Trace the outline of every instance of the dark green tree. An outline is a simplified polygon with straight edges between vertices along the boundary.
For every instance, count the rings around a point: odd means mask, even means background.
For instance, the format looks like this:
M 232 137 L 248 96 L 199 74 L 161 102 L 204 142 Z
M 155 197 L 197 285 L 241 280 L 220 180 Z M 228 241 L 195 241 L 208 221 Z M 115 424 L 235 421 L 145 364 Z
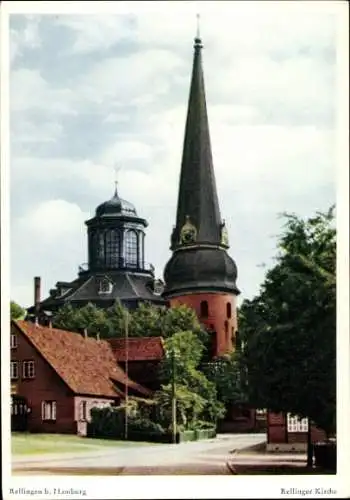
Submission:
M 10 305 L 10 315 L 11 319 L 24 319 L 26 312 L 22 307 L 15 302 L 11 300 Z
M 163 308 L 158 307 L 150 303 L 145 302 L 140 304 L 139 305 L 132 314 L 131 329 L 131 335 L 136 337 L 151 336 L 163 336 L 162 327 L 162 316 L 166 313 Z
M 334 206 L 326 213 L 318 213 L 313 217 L 304 220 L 294 215 L 284 214 L 285 222 L 284 230 L 279 239 L 279 250 L 274 267 L 268 271 L 259 295 L 252 300 L 243 302 L 240 312 L 239 329 L 242 343 L 243 381 L 251 402 L 256 407 L 288 412 L 304 417 L 308 417 L 328 433 L 335 433 L 336 417 L 336 232 L 334 225 Z

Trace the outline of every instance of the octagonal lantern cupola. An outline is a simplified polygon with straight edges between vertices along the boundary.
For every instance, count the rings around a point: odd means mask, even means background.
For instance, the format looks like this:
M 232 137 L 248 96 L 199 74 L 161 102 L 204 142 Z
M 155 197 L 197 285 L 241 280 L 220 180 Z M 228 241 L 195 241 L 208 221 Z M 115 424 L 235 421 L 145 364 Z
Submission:
M 145 229 L 148 225 L 146 220 L 138 216 L 135 206 L 131 203 L 121 198 L 118 193 L 117 183 L 116 182 L 115 192 L 112 198 L 100 204 L 96 209 L 94 217 L 86 222 L 88 230 L 88 263 L 89 271 L 96 272 L 123 269 L 137 271 L 145 271 L 145 258 L 144 254 L 145 244 Z

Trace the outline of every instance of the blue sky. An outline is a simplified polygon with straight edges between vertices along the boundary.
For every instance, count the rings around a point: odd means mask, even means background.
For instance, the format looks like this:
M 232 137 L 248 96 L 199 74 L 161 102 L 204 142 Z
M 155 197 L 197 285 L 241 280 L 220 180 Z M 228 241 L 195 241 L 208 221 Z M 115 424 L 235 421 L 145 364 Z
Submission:
M 172 6 L 160 2 L 151 9 L 130 9 L 122 14 L 78 15 L 58 14 L 12 14 L 10 19 L 11 251 L 11 297 L 25 307 L 31 305 L 33 298 L 33 275 L 42 276 L 43 296 L 59 280 L 74 280 L 79 265 L 87 260 L 85 221 L 92 215 L 96 206 L 113 195 L 116 166 L 121 167 L 118 177 L 120 195 L 135 204 L 139 214 L 148 220 L 146 243 L 147 260 L 153 263 L 160 278 L 169 255 L 170 234 L 175 220 L 178 184 L 187 101 L 188 97 L 198 3 L 186 2 Z M 280 8 L 278 1 L 267 4 L 224 2 L 219 9 L 208 5 L 200 8 L 205 80 L 215 172 L 222 216 L 227 222 L 231 247 L 229 252 L 238 264 L 238 285 L 242 292 L 241 298 L 252 297 L 258 290 L 266 271 L 260 264 L 271 265 L 275 250 L 276 235 L 281 231 L 280 212 L 289 211 L 307 217 L 317 210 L 326 210 L 335 200 L 336 138 L 336 17 L 315 5 L 301 2 L 297 9 Z

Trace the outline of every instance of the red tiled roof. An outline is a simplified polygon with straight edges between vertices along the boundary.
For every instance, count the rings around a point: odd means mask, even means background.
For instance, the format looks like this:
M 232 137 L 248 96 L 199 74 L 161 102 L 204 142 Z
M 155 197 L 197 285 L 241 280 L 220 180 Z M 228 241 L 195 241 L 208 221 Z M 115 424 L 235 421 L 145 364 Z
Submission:
M 112 338 L 108 339 L 117 361 L 124 362 L 126 359 L 126 343 L 128 343 L 128 361 L 161 360 L 164 356 L 164 349 L 162 337 L 143 337 L 139 338 L 131 337 L 127 340 L 124 338 Z
M 48 362 L 67 385 L 77 394 L 90 394 L 96 396 L 119 397 L 124 394 L 111 382 L 114 380 L 146 396 L 152 392 L 131 380 L 117 363 L 111 347 L 107 341 L 83 336 L 77 333 L 35 325 L 31 322 L 18 320 L 13 322 L 37 349 L 44 359 Z

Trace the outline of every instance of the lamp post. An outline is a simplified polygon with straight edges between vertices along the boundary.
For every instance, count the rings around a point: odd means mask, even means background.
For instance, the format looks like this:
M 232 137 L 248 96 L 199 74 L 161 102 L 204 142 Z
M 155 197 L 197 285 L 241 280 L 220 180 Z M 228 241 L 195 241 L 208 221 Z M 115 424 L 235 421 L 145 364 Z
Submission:
M 177 427 L 176 408 L 176 394 L 175 373 L 176 366 L 175 361 L 175 352 L 174 347 L 173 345 L 171 353 L 172 367 L 172 430 L 173 444 L 176 444 L 176 431 Z

